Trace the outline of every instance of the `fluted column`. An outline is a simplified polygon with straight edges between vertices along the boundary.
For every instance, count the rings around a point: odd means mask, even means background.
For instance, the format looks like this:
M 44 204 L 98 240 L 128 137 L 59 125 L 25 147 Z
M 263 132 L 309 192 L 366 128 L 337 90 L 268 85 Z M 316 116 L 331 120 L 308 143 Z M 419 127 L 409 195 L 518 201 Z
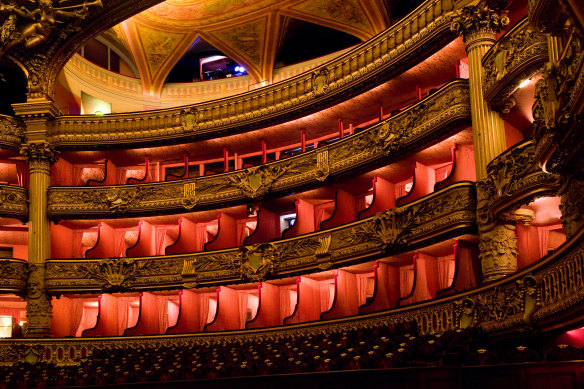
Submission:
M 463 8 L 452 24 L 452 29 L 462 34 L 465 43 L 468 56 L 472 127 L 477 180 L 486 178 L 486 165 L 506 149 L 505 131 L 503 121 L 497 112 L 491 110 L 483 96 L 483 74 L 482 59 L 485 54 L 496 42 L 496 33 L 509 24 L 506 12 L 498 12 L 490 9 L 485 2 L 480 4 Z
M 495 219 L 490 215 L 489 206 L 492 190 L 492 182 L 487 175 L 487 164 L 507 149 L 504 122 L 497 112 L 490 109 L 483 95 L 483 75 L 482 58 L 496 42 L 496 33 L 500 32 L 509 22 L 505 11 L 496 11 L 490 8 L 485 1 L 476 5 L 463 8 L 457 17 L 452 21 L 452 30 L 462 33 L 468 57 L 471 112 L 477 183 L 478 200 L 479 206 L 477 210 L 478 221 L 480 258 L 482 267 L 483 279 L 487 281 L 494 280 L 511 273 L 517 271 L 517 256 L 515 228 L 514 224 Z
M 48 141 L 47 131 L 50 121 L 59 113 L 53 103 L 48 97 L 31 98 L 25 103 L 13 105 L 16 114 L 22 118 L 25 123 L 25 142 L 21 147 L 20 152 L 26 158 L 29 168 L 29 211 L 28 234 L 28 249 L 29 271 L 26 297 L 27 303 L 27 337 L 37 337 L 50 336 L 52 312 L 51 300 L 45 289 L 45 262 L 51 256 L 50 225 L 47 212 L 48 208 L 48 199 L 47 194 L 50 183 L 50 167 L 58 158 L 58 154 Z
M 51 301 L 45 289 L 45 262 L 50 256 L 50 225 L 47 215 L 47 191 L 50 184 L 50 167 L 58 158 L 56 151 L 47 142 L 24 144 L 21 148 L 21 154 L 25 156 L 29 165 L 29 217 L 28 248 L 30 272 L 28 280 L 27 299 L 27 319 L 28 323 L 27 336 L 33 337 L 50 335 L 50 329 L 52 312 Z

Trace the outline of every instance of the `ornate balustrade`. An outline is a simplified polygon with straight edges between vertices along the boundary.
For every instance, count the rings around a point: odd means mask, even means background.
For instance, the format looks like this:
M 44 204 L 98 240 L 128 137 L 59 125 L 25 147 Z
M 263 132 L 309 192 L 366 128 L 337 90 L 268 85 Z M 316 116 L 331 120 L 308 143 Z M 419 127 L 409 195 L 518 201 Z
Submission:
M 315 69 L 270 86 L 232 97 L 179 108 L 133 113 L 98 116 L 61 116 L 56 119 L 49 130 L 52 143 L 62 149 L 95 149 L 119 147 L 135 147 L 192 141 L 198 139 L 228 135 L 279 122 L 312 112 L 356 94 L 388 79 L 417 63 L 457 35 L 450 28 L 454 5 L 451 0 L 428 0 L 385 32 Z
M 548 48 L 547 39 L 545 35 L 536 31 L 534 27 L 529 24 L 528 19 L 524 18 L 512 29 L 505 34 L 483 57 L 482 64 L 485 71 L 483 89 L 485 98 L 494 110 L 504 113 L 508 113 L 515 104 L 512 94 L 516 91 L 523 80 L 529 79 L 542 70 L 544 65 L 548 60 Z
M 289 158 L 251 168 L 215 175 L 168 182 L 117 186 L 73 187 L 50 187 L 49 192 L 49 214 L 51 218 L 58 219 L 117 217 L 166 213 L 177 213 L 193 210 L 213 208 L 259 200 L 268 196 L 275 196 L 319 185 L 329 177 L 343 176 L 387 163 L 443 138 L 470 121 L 468 81 L 458 80 L 450 83 L 422 101 L 399 114 L 354 135 L 324 147 Z
M 484 195 L 489 205 L 489 210 L 492 215 L 500 216 L 504 213 L 529 203 L 538 197 L 549 195 L 556 196 L 560 185 L 560 179 L 558 175 L 544 172 L 538 164 L 535 155 L 535 140 L 527 139 L 504 152 L 487 166 L 488 176 L 480 185 L 486 191 Z
M 28 220 L 28 192 L 25 188 L 11 185 L 0 185 L 0 217 L 9 217 L 18 219 L 24 221 Z
M 80 89 L 96 97 L 113 102 L 115 111 L 142 110 L 144 106 L 163 108 L 175 107 L 181 105 L 197 103 L 247 92 L 251 89 L 257 89 L 250 76 L 242 76 L 202 82 L 167 83 L 162 88 L 159 102 L 144 100 L 141 79 L 127 76 L 105 69 L 77 54 L 68 61 L 63 70 L 63 75 L 66 79 L 69 87 L 76 95 L 80 95 Z M 307 71 L 325 63 L 350 50 L 345 49 L 340 51 L 275 70 L 273 77 L 275 82 L 279 82 Z M 122 103 L 120 97 L 124 98 Z
M 55 259 L 47 261 L 47 292 L 56 295 L 66 293 L 187 288 L 197 286 L 236 283 L 284 276 L 345 265 L 366 258 L 370 259 L 375 256 L 395 254 L 455 236 L 475 231 L 476 197 L 473 183 L 461 182 L 402 207 L 395 208 L 370 218 L 331 229 L 288 239 L 225 250 L 155 257 L 121 258 L 94 260 Z
M 20 259 L 0 259 L 0 293 L 14 293 L 20 295 L 24 295 L 26 290 L 28 274 L 28 265 L 27 261 Z
M 539 326 L 540 330 L 551 328 L 571 317 L 581 315 L 584 304 L 584 232 L 583 229 L 564 245 L 544 258 L 535 265 L 513 275 L 470 291 L 443 298 L 377 313 L 314 323 L 308 323 L 276 328 L 224 332 L 138 337 L 83 338 L 69 339 L 0 340 L 0 355 L 5 363 L 21 361 L 42 361 L 58 363 L 77 363 L 94 349 L 107 348 L 129 349 L 142 347 L 153 348 L 163 345 L 187 346 L 220 343 L 227 339 L 233 340 L 264 339 L 282 336 L 320 334 L 332 330 L 348 330 L 382 324 L 417 321 L 420 333 L 440 333 L 447 330 L 479 326 L 489 333 L 501 333 Z

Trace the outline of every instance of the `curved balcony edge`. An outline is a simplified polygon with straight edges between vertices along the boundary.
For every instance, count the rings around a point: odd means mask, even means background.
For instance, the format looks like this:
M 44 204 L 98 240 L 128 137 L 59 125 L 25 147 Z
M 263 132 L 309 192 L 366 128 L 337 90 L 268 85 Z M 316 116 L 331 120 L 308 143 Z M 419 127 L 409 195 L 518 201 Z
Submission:
M 73 187 L 49 187 L 48 213 L 52 220 L 99 217 L 114 218 L 165 213 L 179 213 L 258 201 L 268 197 L 276 197 L 295 191 L 317 187 L 327 179 L 352 174 L 390 162 L 444 138 L 461 126 L 470 124 L 470 110 L 468 80 L 455 80 L 425 99 L 400 113 L 363 131 L 326 146 L 289 158 L 254 167 L 216 175 L 166 182 L 117 186 Z
M 288 326 L 236 331 L 172 335 L 108 337 L 98 338 L 0 340 L 0 347 L 7 362 L 23 361 L 33 351 L 43 362 L 64 363 L 79 363 L 81 358 L 92 353 L 94 349 L 106 347 L 125 349 L 129 347 L 159 347 L 163 345 L 188 346 L 241 339 L 275 337 L 285 335 L 300 335 L 308 332 L 323 333 L 333 330 L 341 330 L 416 321 L 421 334 L 435 333 L 472 327 L 481 327 L 486 333 L 498 334 L 523 331 L 536 328 L 540 331 L 551 330 L 564 321 L 584 314 L 584 279 L 581 275 L 584 270 L 584 229 L 576 235 L 557 250 L 549 254 L 537 263 L 515 274 L 484 285 L 478 288 L 448 297 L 375 313 L 331 320 L 298 324 Z M 57 361 L 58 349 L 63 350 L 64 359 Z
M 547 39 L 544 34 L 537 32 L 526 17 L 519 22 L 501 38 L 483 57 L 482 64 L 485 71 L 483 89 L 485 100 L 491 105 L 492 109 L 502 113 L 507 113 L 515 106 L 515 100 L 512 96 L 524 80 L 529 79 L 542 70 L 549 57 Z
M 485 198 L 489 198 L 489 210 L 495 217 L 503 217 L 503 213 L 527 204 L 539 197 L 551 195 L 556 196 L 560 187 L 560 175 L 545 173 L 537 163 L 535 152 L 535 141 L 531 138 L 517 144 L 494 159 L 487 167 L 488 177 L 481 183 L 477 185 L 486 190 Z
M 373 217 L 331 229 L 303 235 L 293 238 L 224 250 L 155 257 L 113 258 L 90 260 L 64 259 L 52 259 L 47 261 L 47 291 L 54 295 L 69 293 L 87 293 L 109 291 L 131 291 L 161 289 L 175 289 L 264 280 L 342 266 L 361 261 L 399 253 L 463 234 L 476 232 L 476 196 L 474 182 L 461 182 L 450 186 L 439 192 L 428 195 L 410 204 L 379 213 Z
M 0 294 L 9 293 L 13 293 L 24 297 L 27 288 L 28 270 L 28 262 L 21 259 L 0 259 Z
M 10 185 L 4 185 L 0 184 L 0 217 L 15 218 L 23 222 L 28 221 L 28 192 L 26 188 Z
M 51 143 L 61 149 L 80 149 L 84 150 L 168 144 L 228 135 L 257 128 L 262 125 L 273 124 L 313 112 L 357 94 L 394 76 L 408 67 L 424 59 L 444 43 L 453 39 L 456 34 L 449 29 L 454 12 L 452 2 L 447 0 L 428 0 L 401 21 L 362 45 L 317 68 L 276 84 L 232 97 L 184 107 L 138 113 L 112 114 L 101 116 L 62 116 L 55 119 L 49 130 Z

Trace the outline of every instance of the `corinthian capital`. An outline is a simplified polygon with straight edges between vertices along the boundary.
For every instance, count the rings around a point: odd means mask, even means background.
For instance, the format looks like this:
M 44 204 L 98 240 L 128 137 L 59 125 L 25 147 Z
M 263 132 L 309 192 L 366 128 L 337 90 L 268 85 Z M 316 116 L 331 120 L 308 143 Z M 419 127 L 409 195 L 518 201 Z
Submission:
M 46 142 L 39 143 L 30 143 L 21 145 L 20 154 L 26 158 L 29 163 L 36 162 L 44 162 L 50 164 L 56 163 L 59 157 L 59 152 L 55 148 L 55 147 Z
M 509 24 L 509 19 L 507 16 L 507 11 L 499 11 L 492 9 L 486 2 L 482 2 L 476 5 L 464 7 L 453 20 L 451 26 L 451 30 L 455 31 L 463 35 L 464 42 L 469 43 L 476 36 L 483 33 L 498 33 Z

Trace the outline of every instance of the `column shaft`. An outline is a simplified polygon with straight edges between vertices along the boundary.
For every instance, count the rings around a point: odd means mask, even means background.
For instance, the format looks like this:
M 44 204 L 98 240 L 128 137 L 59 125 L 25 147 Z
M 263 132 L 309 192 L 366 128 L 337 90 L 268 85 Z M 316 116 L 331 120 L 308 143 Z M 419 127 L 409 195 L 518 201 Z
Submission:
M 495 43 L 495 36 L 494 32 L 483 32 L 479 34 L 473 34 L 467 44 L 467 48 L 469 68 L 469 79 L 474 149 L 477 181 L 487 176 L 486 169 L 487 164 L 500 154 L 506 150 L 506 141 L 504 123 L 498 113 L 490 109 L 483 96 L 483 69 L 481 61 L 484 55 Z

